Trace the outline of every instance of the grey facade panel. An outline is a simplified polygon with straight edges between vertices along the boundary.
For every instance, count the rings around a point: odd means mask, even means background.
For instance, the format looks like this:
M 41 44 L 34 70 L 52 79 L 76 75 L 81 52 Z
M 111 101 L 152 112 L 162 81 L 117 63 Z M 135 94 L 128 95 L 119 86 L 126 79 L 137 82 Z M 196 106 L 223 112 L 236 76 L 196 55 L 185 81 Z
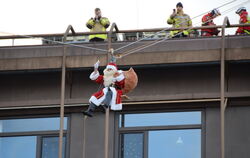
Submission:
M 205 139 L 206 143 L 205 152 L 206 158 L 220 158 L 220 113 L 219 109 L 215 108 L 207 108 L 206 111 L 206 132 L 205 130 L 206 141 Z
M 250 152 L 249 148 L 250 148 L 250 120 L 250 107 L 248 106 L 246 107 L 229 107 L 226 111 L 226 115 L 225 132 L 226 130 L 225 140 L 226 158 L 249 158 Z
M 226 109 L 225 120 L 225 153 L 226 158 L 249 158 L 250 152 L 249 148 L 250 146 L 250 136 L 249 138 L 250 130 L 250 124 L 249 126 L 250 118 L 250 107 L 246 106 L 248 107 L 229 107 Z M 206 133 L 205 131 L 206 139 L 206 148 L 205 150 L 206 154 L 206 158 L 220 158 L 220 110 L 217 108 L 207 108 L 206 111 Z
M 84 141 L 84 136 L 83 138 L 84 128 L 83 117 L 82 113 L 73 113 L 72 115 L 71 113 L 70 126 L 70 140 L 69 144 L 70 148 L 70 158 L 85 158 L 83 157 Z
M 128 101 L 143 101 L 166 100 L 191 99 L 219 98 L 220 76 L 219 67 L 218 63 L 213 65 L 200 65 L 178 66 L 157 66 L 149 68 L 144 68 L 134 67 L 139 79 L 138 85 L 135 90 L 128 94 L 132 99 Z M 57 71 L 51 72 L 39 72 L 26 73 L 25 71 L 18 73 L 0 73 L 0 84 L 1 89 L 0 94 L 0 107 L 17 106 L 29 106 L 55 104 L 60 104 L 60 91 L 61 73 Z M 67 104 L 77 104 L 88 103 L 88 100 L 93 93 L 103 88 L 89 79 L 89 74 L 93 71 L 89 69 L 77 71 L 68 70 L 66 76 L 66 93 L 65 98 Z M 250 66 L 249 62 L 244 64 L 229 64 L 226 73 L 226 93 L 231 97 L 245 95 L 249 94 L 250 88 L 249 79 L 250 81 Z M 100 69 L 101 74 L 103 69 Z

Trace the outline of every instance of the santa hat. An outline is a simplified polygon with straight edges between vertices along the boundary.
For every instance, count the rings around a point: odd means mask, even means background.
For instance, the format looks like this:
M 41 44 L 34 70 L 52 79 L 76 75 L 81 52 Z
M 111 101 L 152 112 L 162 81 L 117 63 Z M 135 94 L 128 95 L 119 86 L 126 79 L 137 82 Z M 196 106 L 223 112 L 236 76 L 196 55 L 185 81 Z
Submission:
M 114 63 L 110 63 L 105 67 L 108 69 L 117 70 L 117 65 Z

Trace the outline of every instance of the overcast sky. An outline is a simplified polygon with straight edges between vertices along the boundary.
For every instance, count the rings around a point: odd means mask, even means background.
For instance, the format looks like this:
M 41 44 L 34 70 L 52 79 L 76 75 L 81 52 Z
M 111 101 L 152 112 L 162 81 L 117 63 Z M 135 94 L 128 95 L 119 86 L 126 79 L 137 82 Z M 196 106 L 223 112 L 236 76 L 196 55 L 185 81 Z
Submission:
M 86 21 L 91 17 L 93 17 L 94 12 L 94 8 L 99 7 L 101 8 L 103 16 L 108 17 L 111 22 L 116 22 L 120 30 L 127 29 L 153 28 L 162 27 L 169 27 L 166 22 L 167 19 L 172 12 L 173 8 L 175 8 L 176 4 L 179 0 L 124 0 L 2 0 L 1 3 L 0 15 L 1 19 L 0 32 L 7 32 L 17 34 L 29 34 L 52 33 L 63 33 L 69 24 L 73 25 L 73 26 L 77 32 L 88 31 L 85 25 Z M 214 0 L 181 0 L 184 6 L 184 12 L 190 15 L 191 18 L 228 2 L 232 0 L 220 0 L 222 1 Z M 238 6 L 234 11 L 225 15 L 225 14 L 215 20 L 218 25 L 222 24 L 224 16 L 229 16 L 231 23 L 238 23 L 239 17 L 234 13 Z M 220 9 L 222 12 L 238 4 L 249 0 L 237 0 L 237 1 Z M 199 26 L 201 18 L 200 17 L 193 20 L 194 25 Z M 243 5 L 250 10 L 250 3 Z

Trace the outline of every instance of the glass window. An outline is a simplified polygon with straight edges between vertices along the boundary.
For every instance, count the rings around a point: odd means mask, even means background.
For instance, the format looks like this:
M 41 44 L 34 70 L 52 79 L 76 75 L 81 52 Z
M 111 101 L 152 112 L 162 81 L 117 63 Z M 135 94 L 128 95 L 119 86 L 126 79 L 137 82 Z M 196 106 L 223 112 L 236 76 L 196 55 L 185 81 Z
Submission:
M 129 134 L 122 134 L 122 153 L 122 158 L 143 158 L 143 133 L 133 133 Z
M 187 112 L 172 112 L 150 113 L 124 114 L 119 115 L 119 123 L 120 131 L 127 134 L 121 134 L 121 158 L 143 158 L 144 154 L 149 158 L 201 158 L 201 154 L 202 142 L 201 137 L 202 125 L 202 111 L 191 111 Z M 184 129 L 182 125 L 188 125 Z M 169 125 L 171 128 L 167 129 Z
M 60 118 L 56 117 L 54 118 L 40 118 L 22 119 L 16 119 L 0 120 L 0 133 L 13 132 L 22 132 L 39 131 L 44 131 L 55 130 L 59 130 L 60 126 Z M 67 117 L 65 117 L 64 120 L 64 128 L 66 131 L 67 127 Z
M 37 137 L 35 136 L 25 136 L 23 137 L 0 137 L 0 157 L 3 158 L 35 158 L 36 156 L 36 145 Z
M 201 158 L 201 130 L 199 129 L 195 129 L 193 130 L 170 130 L 154 131 L 150 131 L 149 134 L 148 154 L 148 158 L 168 158 L 166 157 L 173 158 Z
M 159 126 L 176 125 L 180 125 L 197 124 L 201 124 L 201 112 L 199 111 L 195 112 L 173 112 L 157 113 L 153 113 L 133 114 L 124 114 L 124 120 L 120 119 L 120 125 L 122 124 L 121 121 L 124 121 L 124 127 L 131 127 L 150 126 Z
M 58 156 L 58 151 L 59 137 L 43 137 L 42 142 L 42 158 L 57 158 Z M 63 139 L 63 153 L 65 153 L 65 136 Z M 65 157 L 65 154 L 63 154 L 63 158 Z

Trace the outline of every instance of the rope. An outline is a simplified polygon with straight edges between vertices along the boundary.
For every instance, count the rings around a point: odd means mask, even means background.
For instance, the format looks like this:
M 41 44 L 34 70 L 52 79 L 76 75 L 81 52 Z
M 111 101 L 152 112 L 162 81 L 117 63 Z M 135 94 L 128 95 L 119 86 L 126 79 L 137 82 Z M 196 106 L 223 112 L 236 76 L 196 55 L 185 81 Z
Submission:
M 73 44 L 67 43 L 62 42 L 48 39 L 42 38 L 40 39 L 43 41 L 51 42 L 64 45 L 67 45 L 75 47 L 89 49 L 97 51 L 106 52 L 108 51 L 106 49 L 102 49 L 90 47 L 86 46 Z M 37 39 L 37 37 L 30 36 L 26 35 L 20 35 L 11 33 L 5 32 L 0 31 L 2 33 L 13 35 L 22 37 L 26 38 Z
M 116 49 L 117 50 L 113 50 L 116 52 L 127 47 L 128 47 L 141 41 L 147 39 L 151 37 L 159 34 L 166 31 L 168 28 L 166 28 L 162 30 L 157 32 L 152 35 L 147 36 L 138 40 L 134 42 L 130 43 L 129 44 Z M 226 3 L 214 9 L 218 9 L 230 4 L 238 0 L 233 0 L 231 1 Z M 192 20 L 201 16 L 207 13 L 208 12 L 212 11 L 210 10 L 208 11 L 203 13 L 196 16 L 190 19 Z M 183 22 L 179 24 L 181 24 L 185 22 L 185 21 Z
M 246 1 L 241 3 L 235 6 L 224 11 L 224 14 L 227 14 L 232 11 L 239 7 L 241 7 L 241 6 L 246 4 L 250 2 L 250 0 L 248 0 Z
M 181 34 L 183 31 L 180 32 L 171 37 L 168 37 L 160 40 L 160 39 L 155 40 L 157 41 L 153 41 L 149 43 L 143 45 L 128 51 L 124 53 L 117 57 L 119 59 L 123 58 L 123 57 L 127 56 L 136 52 L 152 46 L 164 41 L 172 38 Z M 235 8 L 240 6 L 244 4 L 246 4 L 250 2 L 250 0 L 248 0 L 246 1 L 241 3 L 221 13 L 225 13 L 226 14 L 230 12 L 235 9 Z M 199 23 L 195 23 L 198 24 L 202 22 L 197 22 Z

